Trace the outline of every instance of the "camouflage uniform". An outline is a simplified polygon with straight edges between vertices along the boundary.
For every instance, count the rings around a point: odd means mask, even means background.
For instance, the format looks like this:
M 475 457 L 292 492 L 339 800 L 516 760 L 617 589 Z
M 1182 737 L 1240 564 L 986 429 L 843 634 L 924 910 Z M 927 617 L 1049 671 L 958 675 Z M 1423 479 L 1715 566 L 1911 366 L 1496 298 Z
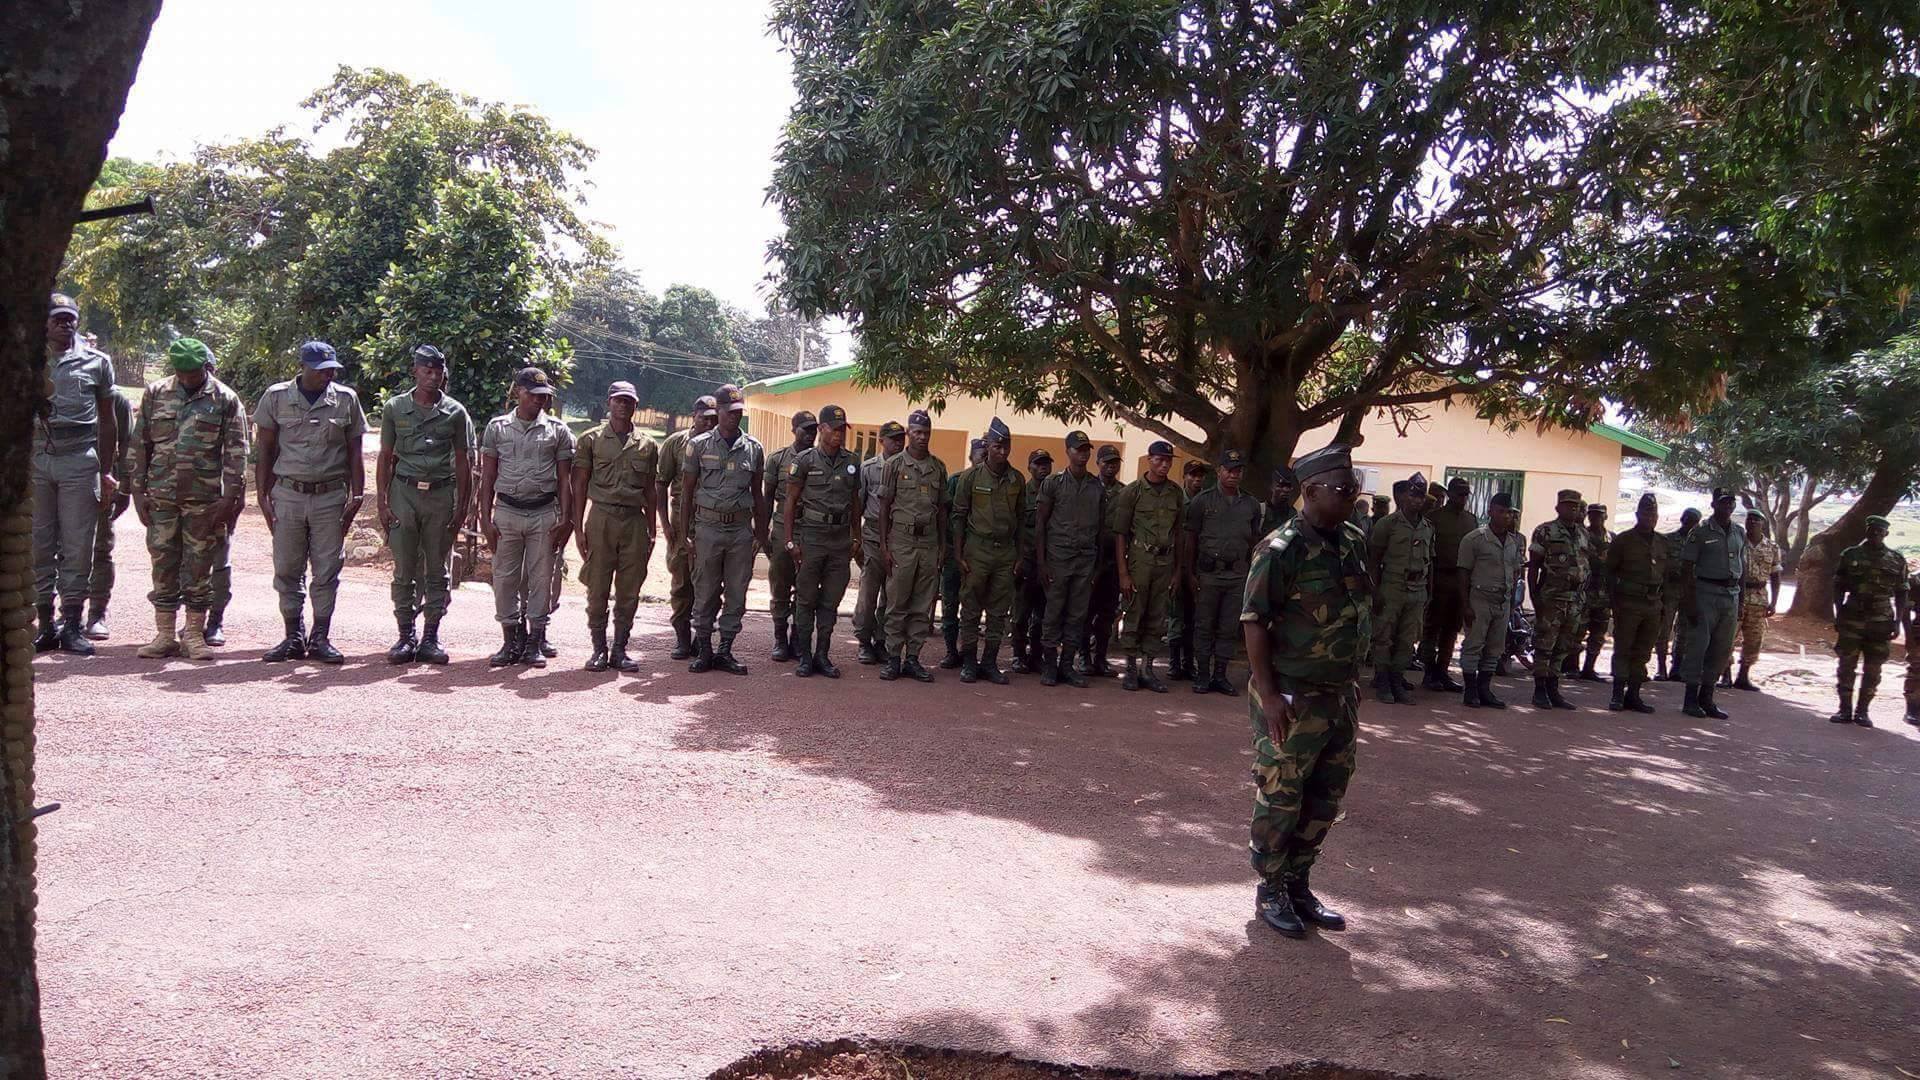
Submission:
M 1884 663 L 1890 655 L 1892 639 L 1899 633 L 1899 614 L 1908 608 L 1906 559 L 1880 541 L 1870 539 L 1841 553 L 1834 574 L 1835 595 L 1846 594 L 1835 621 L 1838 659 L 1837 682 L 1845 716 L 1854 689 L 1855 673 L 1859 668 L 1859 696 L 1850 718 L 1863 720 L 1876 693 Z
M 150 657 L 170 655 L 173 616 L 184 605 L 189 612 L 190 636 L 197 616 L 203 618 L 215 600 L 212 578 L 216 560 L 226 538 L 226 519 L 212 520 L 215 502 L 238 496 L 243 490 L 248 447 L 247 415 L 238 395 L 211 375 L 196 390 L 183 389 L 175 375 L 154 382 L 145 389 L 132 442 L 135 448 L 130 479 L 133 493 L 146 497 L 148 510 L 147 543 L 151 564 L 152 588 L 149 597 L 159 617 L 163 637 L 141 652 Z
M 1583 525 L 1562 523 L 1556 519 L 1537 526 L 1531 537 L 1529 556 L 1542 561 L 1538 591 L 1533 598 L 1535 609 L 1535 677 L 1553 676 L 1578 648 L 1584 624 L 1583 593 L 1589 566 L 1587 555 L 1589 538 Z
M 1758 542 L 1749 543 L 1746 548 L 1747 557 L 1739 619 L 1742 667 L 1750 667 L 1758 660 L 1764 644 L 1770 599 L 1771 577 L 1780 570 L 1781 556 L 1777 543 L 1764 538 Z
M 990 669 L 998 671 L 998 655 L 1005 633 L 1015 594 L 1015 572 L 1025 553 L 1021 547 L 1022 507 L 1026 500 L 1025 475 L 1008 463 L 997 477 L 986 463 L 970 467 L 954 479 L 955 500 L 952 506 L 954 535 L 964 543 L 965 571 L 960 591 L 961 603 L 958 643 L 965 662 L 976 662 L 983 657 L 991 661 Z M 984 623 L 984 648 L 977 653 Z
M 1156 485 L 1144 476 L 1125 486 L 1114 500 L 1111 529 L 1116 536 L 1126 537 L 1126 567 L 1133 589 L 1127 599 L 1119 645 L 1124 656 L 1132 663 L 1145 659 L 1146 685 L 1156 689 L 1151 671 L 1166 630 L 1166 621 L 1177 564 L 1176 546 L 1185 522 L 1186 496 L 1179 484 L 1169 478 Z

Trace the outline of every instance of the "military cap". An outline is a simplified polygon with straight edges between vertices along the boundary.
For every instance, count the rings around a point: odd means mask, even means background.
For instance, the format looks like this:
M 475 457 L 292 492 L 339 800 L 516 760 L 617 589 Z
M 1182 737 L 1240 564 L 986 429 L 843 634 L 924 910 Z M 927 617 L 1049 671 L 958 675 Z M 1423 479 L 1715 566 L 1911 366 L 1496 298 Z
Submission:
M 1585 511 L 1589 516 L 1598 515 L 1604 515 L 1606 512 L 1606 507 L 1602 504 L 1598 502 L 1586 504 Z
M 1045 461 L 1051 464 L 1052 458 L 1049 452 L 1043 448 L 1032 450 L 1029 456 L 1028 461 L 1030 465 L 1040 461 Z
M 1417 488 L 1424 492 L 1427 486 L 1427 481 L 1422 472 L 1417 471 L 1407 479 L 1406 483 L 1409 488 Z
M 1584 505 L 1584 498 L 1578 490 L 1572 489 L 1561 489 L 1557 495 L 1557 504 L 1562 504 L 1570 502 Z
M 1280 483 L 1298 484 L 1298 479 L 1294 467 L 1286 465 L 1280 465 L 1273 470 L 1272 478 L 1273 482 Z
M 1683 524 L 1688 522 L 1697 523 L 1702 516 L 1702 512 L 1698 508 L 1690 507 L 1682 512 L 1682 520 Z
M 1100 447 L 1096 455 L 1097 461 L 1103 463 L 1110 461 L 1120 461 L 1122 456 L 1117 447 L 1107 444 Z
M 1244 468 L 1246 464 L 1246 457 L 1243 451 L 1236 449 L 1229 449 L 1223 452 L 1219 460 L 1219 465 L 1222 469 L 1237 468 Z
M 1170 443 L 1160 440 L 1149 445 L 1147 452 L 1147 457 L 1173 457 L 1174 449 Z
M 66 294 L 56 292 L 51 294 L 49 315 L 61 313 L 70 313 L 77 317 L 79 313 L 78 305 L 73 298 Z
M 1403 495 L 1407 492 L 1414 486 L 1410 480 L 1401 480 L 1392 482 L 1390 489 L 1392 495 L 1396 497 Z
M 1292 465 L 1298 479 L 1303 483 L 1313 477 L 1336 470 L 1350 470 L 1352 466 L 1350 448 L 1343 444 L 1335 443 L 1298 457 Z
M 638 403 L 638 397 L 636 389 L 631 382 L 623 381 L 615 381 L 609 385 L 607 393 L 608 398 L 625 398 Z
M 1653 493 L 1649 492 L 1643 494 L 1638 501 L 1636 509 L 1639 510 L 1654 509 L 1658 510 L 1658 499 Z
M 970 440 L 969 447 L 970 454 L 979 452 L 984 450 L 986 443 L 985 438 L 976 437 Z
M 925 409 L 918 409 L 909 414 L 906 425 L 909 430 L 932 430 L 932 423 L 930 415 Z
M 1869 527 L 1877 526 L 1889 529 L 1892 527 L 1889 519 L 1883 516 L 1877 515 L 1872 515 L 1867 518 L 1865 524 Z
M 210 348 L 197 339 L 184 337 L 175 340 L 168 346 L 167 354 L 171 368 L 177 372 L 191 371 L 204 368 L 214 361 Z
M 1471 493 L 1471 483 L 1462 477 L 1454 477 L 1446 484 L 1446 490 L 1450 493 Z
M 1426 491 L 1429 496 L 1436 499 L 1442 498 L 1447 494 L 1447 488 L 1437 481 L 1433 481 L 1428 483 Z
M 1756 509 L 1748 510 L 1748 512 L 1745 517 L 1746 521 L 1751 522 L 1757 520 L 1763 522 L 1768 520 L 1764 512 Z
M 1717 487 L 1713 489 L 1711 502 L 1716 505 L 1724 501 L 1733 501 L 1736 497 L 1731 490 L 1724 488 Z
M 1390 501 L 1389 495 L 1377 493 L 1372 495 L 1372 500 L 1376 507 L 1386 507 Z
M 441 350 L 429 344 L 423 344 L 413 350 L 412 357 L 413 363 L 424 363 L 444 369 L 448 366 L 447 360 Z
M 847 426 L 846 411 L 838 405 L 826 405 L 821 409 L 818 420 L 821 425 L 831 428 L 839 429 Z
M 298 351 L 300 362 L 308 368 L 316 370 L 342 369 L 343 365 L 337 359 L 336 351 L 330 344 L 317 340 L 307 342 L 301 345 Z
M 812 412 L 807 410 L 802 410 L 793 414 L 791 421 L 791 430 L 797 432 L 818 427 L 818 420 Z
M 741 388 L 733 384 L 724 384 L 717 389 L 714 395 L 718 408 L 733 412 L 744 412 L 746 408 Z
M 1183 466 L 1183 475 L 1188 475 L 1203 474 L 1209 471 L 1209 466 L 1198 460 L 1190 460 Z M 1223 464 L 1223 468 L 1230 467 Z
M 700 417 L 717 416 L 717 401 L 712 395 L 703 395 L 695 400 L 695 416 Z
M 889 420 L 882 423 L 878 431 L 879 437 L 883 439 L 902 437 L 906 434 L 906 428 L 899 421 Z
M 998 417 L 993 417 L 989 423 L 985 437 L 989 441 L 996 441 L 1004 443 L 1010 443 L 1011 433 L 1006 424 Z
M 1077 449 L 1090 445 L 1091 440 L 1084 431 L 1075 430 L 1069 432 L 1065 437 L 1065 446 L 1070 450 Z
M 1489 498 L 1489 508 L 1494 507 L 1506 509 L 1512 509 L 1512 495 L 1506 491 L 1498 491 Z
M 547 375 L 543 370 L 533 367 L 527 367 L 518 372 L 513 384 L 518 388 L 538 395 L 551 396 L 555 391 Z

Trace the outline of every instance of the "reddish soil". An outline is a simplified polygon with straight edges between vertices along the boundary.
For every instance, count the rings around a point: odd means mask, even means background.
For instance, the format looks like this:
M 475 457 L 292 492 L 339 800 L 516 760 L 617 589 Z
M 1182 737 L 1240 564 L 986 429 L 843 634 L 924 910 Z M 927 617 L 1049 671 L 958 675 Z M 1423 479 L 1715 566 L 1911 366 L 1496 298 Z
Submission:
M 1827 724 L 1826 658 L 1768 657 L 1765 695 L 1725 693 L 1729 722 L 1685 719 L 1673 685 L 1656 687 L 1657 716 L 1606 713 L 1602 686 L 1574 685 L 1580 712 L 1470 711 L 1432 694 L 1417 707 L 1364 706 L 1360 772 L 1314 884 L 1353 921 L 1350 931 L 1287 942 L 1252 919 L 1245 700 L 1060 687 L 885 683 L 847 661 L 847 678 L 798 680 L 766 661 L 767 622 L 754 614 L 742 642 L 751 677 L 692 676 L 668 660 L 664 609 L 643 607 L 642 675 L 586 674 L 580 598 L 570 592 L 556 624 L 563 657 L 547 670 L 488 671 L 482 658 L 498 644 L 485 586 L 463 587 L 446 626 L 452 667 L 392 668 L 380 660 L 393 631 L 379 571 L 349 569 L 334 638 L 352 659 L 344 669 L 256 662 L 279 633 L 257 515 L 240 541 L 231 644 L 218 664 L 139 662 L 145 563 L 129 516 L 115 637 L 92 662 L 49 655 L 39 667 L 39 798 L 66 806 L 40 822 L 40 971 L 52 1072 L 67 1077 L 705 1076 L 762 1049 L 850 1036 L 879 1043 L 738 1066 L 727 1076 L 866 1076 L 886 1046 L 931 1046 L 1156 1074 L 1258 1071 L 1305 1061 L 1442 1077 L 1920 1077 L 1920 733 L 1900 722 L 1896 664 L 1873 731 Z M 915 1077 L 1075 1075 L 1011 1063 L 900 1055 Z

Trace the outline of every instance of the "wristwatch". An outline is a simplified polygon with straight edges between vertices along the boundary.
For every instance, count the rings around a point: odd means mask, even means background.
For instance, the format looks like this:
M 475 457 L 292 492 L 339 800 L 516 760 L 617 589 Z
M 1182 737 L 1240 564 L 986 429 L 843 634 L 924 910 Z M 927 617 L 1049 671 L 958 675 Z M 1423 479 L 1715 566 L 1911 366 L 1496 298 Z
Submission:
M 789 540 L 785 542 L 784 549 L 788 552 L 794 551 L 798 546 L 797 542 Z

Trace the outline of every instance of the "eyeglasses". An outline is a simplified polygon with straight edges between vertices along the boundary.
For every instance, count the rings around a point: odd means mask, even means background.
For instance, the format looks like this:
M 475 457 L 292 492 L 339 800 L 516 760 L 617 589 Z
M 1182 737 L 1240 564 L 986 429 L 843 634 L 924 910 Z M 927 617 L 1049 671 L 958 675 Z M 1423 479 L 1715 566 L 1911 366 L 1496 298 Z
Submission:
M 1309 483 L 1306 489 L 1321 488 L 1329 489 L 1341 497 L 1350 500 L 1358 494 L 1359 490 L 1358 485 L 1350 484 L 1333 485 L 1322 483 Z

